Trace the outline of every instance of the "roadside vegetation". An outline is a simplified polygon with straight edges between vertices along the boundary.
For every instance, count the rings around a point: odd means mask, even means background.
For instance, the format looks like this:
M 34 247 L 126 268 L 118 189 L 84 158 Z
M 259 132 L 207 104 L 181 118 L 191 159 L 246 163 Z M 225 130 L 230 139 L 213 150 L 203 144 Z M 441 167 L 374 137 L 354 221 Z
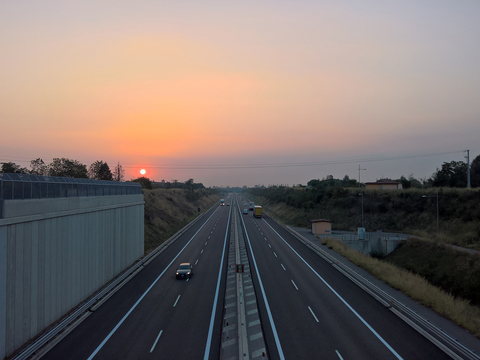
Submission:
M 436 190 L 431 188 L 421 189 L 412 188 L 405 190 L 364 190 L 363 201 L 364 223 L 367 231 L 401 232 L 473 249 L 480 250 L 480 189 L 439 188 L 439 223 L 441 232 L 437 233 Z M 334 230 L 354 231 L 361 226 L 362 204 L 361 190 L 353 188 L 343 188 L 336 186 L 324 186 L 319 188 L 279 187 L 249 189 L 247 196 L 254 196 L 255 202 L 262 205 L 267 212 L 280 221 L 293 226 L 310 227 L 309 219 L 329 219 Z
M 207 210 L 220 200 L 220 195 L 219 191 L 208 189 L 187 190 L 178 188 L 170 189 L 144 189 L 145 211 L 144 217 L 145 225 L 145 254 L 147 254 L 157 247 L 196 217 Z M 200 212 L 197 211 L 200 207 Z
M 464 328 L 480 339 L 480 308 L 474 305 L 468 300 L 457 297 L 431 284 L 429 280 L 402 267 L 397 266 L 392 258 L 385 261 L 367 256 L 349 248 L 339 240 L 325 239 L 321 243 L 348 259 L 356 265 L 362 267 L 377 278 L 385 282 L 392 287 L 402 292 L 423 305 L 431 308 L 439 314 L 451 320 Z

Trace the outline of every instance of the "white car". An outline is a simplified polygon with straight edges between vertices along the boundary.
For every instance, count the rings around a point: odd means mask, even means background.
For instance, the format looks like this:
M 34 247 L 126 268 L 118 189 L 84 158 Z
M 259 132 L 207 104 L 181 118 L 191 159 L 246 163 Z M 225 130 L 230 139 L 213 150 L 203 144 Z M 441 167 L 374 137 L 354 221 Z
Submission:
M 248 209 L 243 209 L 243 214 L 247 214 L 248 216 Z

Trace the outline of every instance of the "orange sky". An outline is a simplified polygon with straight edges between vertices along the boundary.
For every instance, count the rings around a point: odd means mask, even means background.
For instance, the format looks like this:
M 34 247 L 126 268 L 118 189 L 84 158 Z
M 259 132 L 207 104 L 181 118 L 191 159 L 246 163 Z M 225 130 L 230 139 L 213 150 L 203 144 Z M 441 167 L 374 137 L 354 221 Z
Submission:
M 362 2 L 362 6 L 352 4 L 264 3 L 247 2 L 241 5 L 209 3 L 186 9 L 179 4 L 163 4 L 146 1 L 143 9 L 120 3 L 115 9 L 92 1 L 71 5 L 58 1 L 46 1 L 41 4 L 1 3 L 0 8 L 0 78 L 3 85 L 0 89 L 0 161 L 27 162 L 35 158 L 70 157 L 88 164 L 98 159 L 125 164 L 132 178 L 144 166 L 153 177 L 185 180 L 198 174 L 207 185 L 237 185 L 258 183 L 238 169 L 227 176 L 224 171 L 160 170 L 161 165 L 203 165 L 268 163 L 307 162 L 313 159 L 370 159 L 384 154 L 405 155 L 469 149 L 478 155 L 480 72 L 480 50 L 472 45 L 480 36 L 477 14 L 480 7 L 477 3 L 450 5 L 427 1 L 380 5 L 374 1 Z M 276 183 L 305 183 L 312 177 L 356 175 L 355 166 L 341 168 L 265 171 L 259 182 Z M 378 166 L 369 174 L 371 181 L 382 175 L 394 177 L 415 172 L 417 176 L 428 176 L 447 159 L 440 158 L 423 163 Z

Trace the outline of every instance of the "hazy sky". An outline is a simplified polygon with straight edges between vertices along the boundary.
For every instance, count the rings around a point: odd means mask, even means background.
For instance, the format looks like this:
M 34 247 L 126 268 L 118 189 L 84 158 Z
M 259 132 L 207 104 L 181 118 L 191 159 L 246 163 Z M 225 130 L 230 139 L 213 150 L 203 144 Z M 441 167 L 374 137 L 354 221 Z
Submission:
M 11 161 L 26 167 L 31 160 L 41 156 L 47 164 L 55 157 L 68 157 L 89 165 L 96 160 L 106 161 L 112 166 L 119 161 L 126 169 L 126 179 L 137 177 L 142 166 L 147 170 L 146 176 L 158 181 L 194 179 L 207 185 L 304 184 L 310 180 L 327 176 L 358 178 L 358 166 L 367 169 L 361 172 L 362 181 L 413 174 L 417 178 L 429 177 L 445 161 L 464 160 L 462 150 L 470 149 L 471 159 L 480 154 L 480 1 L 465 0 L 259 1 L 75 1 L 17 1 L 0 1 L 0 162 Z

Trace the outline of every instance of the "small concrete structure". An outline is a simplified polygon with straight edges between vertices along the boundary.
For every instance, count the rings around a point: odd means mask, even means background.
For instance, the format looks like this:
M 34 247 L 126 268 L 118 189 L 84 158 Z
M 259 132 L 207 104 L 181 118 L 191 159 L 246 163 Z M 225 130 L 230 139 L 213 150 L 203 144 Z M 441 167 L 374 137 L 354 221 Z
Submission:
M 364 254 L 373 255 L 380 255 L 384 256 L 387 255 L 395 249 L 400 243 L 400 242 L 405 240 L 411 235 L 398 233 L 385 233 L 381 231 L 371 232 L 366 232 L 363 234 L 364 238 L 360 239 L 358 233 L 347 231 L 333 231 L 333 233 L 329 235 L 318 235 L 317 237 L 321 239 L 330 238 L 341 240 L 346 246 Z
M 315 220 L 311 220 L 312 232 L 315 235 L 320 235 L 331 234 L 331 222 L 330 220 L 322 219 L 317 219 Z
M 57 321 L 144 255 L 144 200 L 140 184 L 65 178 L 43 177 L 21 174 L 0 174 L 0 358 L 8 356 L 47 327 Z
M 366 189 L 389 190 L 401 190 L 402 188 L 402 183 L 394 181 L 388 180 L 378 180 L 375 182 L 369 182 L 365 183 L 366 187 Z

